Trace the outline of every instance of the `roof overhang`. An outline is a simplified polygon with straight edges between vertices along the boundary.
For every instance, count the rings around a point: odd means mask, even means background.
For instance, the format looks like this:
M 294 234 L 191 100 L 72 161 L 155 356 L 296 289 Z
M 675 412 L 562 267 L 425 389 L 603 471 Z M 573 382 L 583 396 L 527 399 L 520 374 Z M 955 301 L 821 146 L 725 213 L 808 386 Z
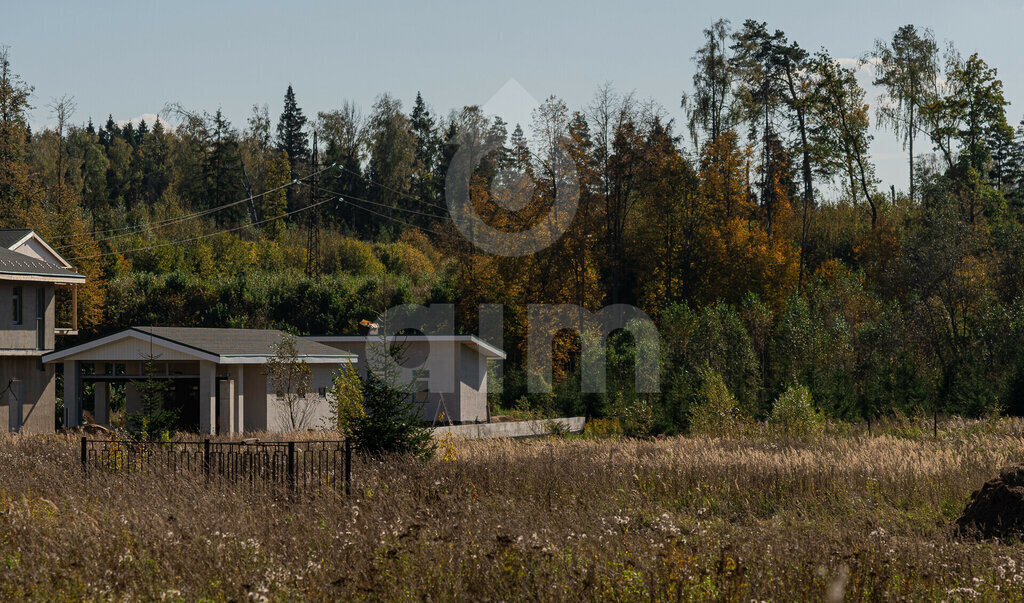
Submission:
M 83 355 L 93 350 L 128 339 L 134 339 L 144 342 L 153 342 L 163 348 L 170 349 L 195 359 L 222 365 L 229 364 L 265 364 L 274 356 L 268 354 L 218 355 L 166 338 L 133 328 L 132 328 L 63 350 L 45 354 L 41 360 L 45 363 L 52 363 Z M 354 363 L 357 359 L 357 355 L 342 353 L 335 355 L 299 355 L 297 359 L 309 364 L 327 364 Z M 143 360 L 135 358 L 124 358 L 128 361 Z
M 29 357 L 40 356 L 52 352 L 52 350 L 40 350 L 36 349 L 32 350 L 26 349 L 0 349 L 0 357 Z
M 300 355 L 295 356 L 297 359 L 308 364 L 324 364 L 355 363 L 358 357 L 354 354 L 322 355 Z M 219 356 L 218 364 L 265 364 L 274 357 L 271 355 L 225 355 Z
M 503 361 L 506 357 L 506 353 L 495 346 L 484 341 L 477 336 L 469 335 L 391 335 L 386 338 L 389 343 L 415 342 L 415 341 L 460 343 L 476 350 L 488 359 L 499 359 Z M 319 343 L 366 343 L 370 341 L 379 341 L 381 336 L 375 335 L 320 335 L 303 337 Z
M 60 276 L 40 274 L 12 273 L 0 270 L 0 280 L 13 281 L 42 282 L 58 284 L 81 284 L 86 282 L 86 276 Z

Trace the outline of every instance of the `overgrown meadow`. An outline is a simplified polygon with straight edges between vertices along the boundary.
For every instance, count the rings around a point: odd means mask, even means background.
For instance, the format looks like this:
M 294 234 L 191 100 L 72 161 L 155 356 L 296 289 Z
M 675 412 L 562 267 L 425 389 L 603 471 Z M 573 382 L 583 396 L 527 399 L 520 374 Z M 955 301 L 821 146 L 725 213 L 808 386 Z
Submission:
M 913 423 L 876 425 L 872 436 L 854 427 L 829 426 L 821 436 L 795 439 L 758 425 L 742 438 L 700 436 L 647 439 L 556 437 L 524 441 L 446 441 L 429 462 L 409 458 L 357 459 L 353 496 L 327 491 L 291 499 L 270 493 L 250 493 L 234 484 L 188 476 L 99 473 L 83 476 L 74 437 L 6 437 L 0 441 L 0 594 L 3 599 L 113 599 L 214 600 L 376 599 L 697 600 L 1024 599 L 1024 551 L 1019 544 L 958 539 L 951 527 L 972 492 L 1007 463 L 1021 460 L 1024 432 L 1021 422 L 946 422 L 937 439 Z

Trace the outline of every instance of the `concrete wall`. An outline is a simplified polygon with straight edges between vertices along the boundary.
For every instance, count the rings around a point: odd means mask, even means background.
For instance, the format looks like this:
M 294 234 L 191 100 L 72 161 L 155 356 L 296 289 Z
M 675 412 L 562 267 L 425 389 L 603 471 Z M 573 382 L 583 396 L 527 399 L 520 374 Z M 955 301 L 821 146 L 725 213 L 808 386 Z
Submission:
M 36 323 L 38 297 L 41 292 L 44 297 L 44 312 L 46 332 L 44 349 L 53 351 L 55 342 L 54 327 L 55 314 L 54 293 L 54 285 L 27 281 L 0 281 L 0 350 L 38 350 Z M 20 287 L 22 292 L 22 319 L 20 325 L 14 325 L 12 308 L 13 292 L 16 287 Z
M 490 419 L 487 407 L 487 381 L 486 358 L 467 346 L 459 345 L 458 365 L 460 381 L 459 386 L 460 390 L 458 412 L 456 420 L 463 423 L 475 423 L 486 422 Z
M 584 430 L 585 417 L 572 417 L 547 420 L 525 421 L 456 425 L 436 427 L 433 431 L 435 437 L 450 435 L 457 438 L 474 439 L 539 437 L 549 435 L 551 431 L 551 423 L 555 424 L 569 433 L 580 433 Z
M 331 386 L 333 374 L 339 369 L 339 365 L 310 365 L 311 371 L 311 390 L 306 401 L 298 400 L 299 415 L 304 415 L 308 413 L 306 424 L 300 426 L 307 429 L 315 429 L 324 427 L 330 415 L 330 410 L 327 397 L 319 395 L 321 390 L 328 391 Z M 276 396 L 262 367 L 257 368 L 262 378 L 266 394 L 263 398 L 267 416 L 265 429 L 273 431 L 283 431 L 291 428 L 290 421 L 286 404 Z
M 263 366 L 256 365 L 247 365 L 244 372 L 244 431 L 259 431 L 268 429 L 267 417 L 267 381 Z
M 9 382 L 13 379 L 21 380 L 21 433 L 53 433 L 55 428 L 55 371 L 53 366 L 45 366 L 43 371 L 39 371 L 39 358 L 32 356 L 24 357 L 0 357 L 0 391 L 5 391 L 0 397 L 0 431 L 6 432 L 9 428 L 12 408 L 16 409 L 18 405 L 12 401 L 12 391 L 6 391 Z

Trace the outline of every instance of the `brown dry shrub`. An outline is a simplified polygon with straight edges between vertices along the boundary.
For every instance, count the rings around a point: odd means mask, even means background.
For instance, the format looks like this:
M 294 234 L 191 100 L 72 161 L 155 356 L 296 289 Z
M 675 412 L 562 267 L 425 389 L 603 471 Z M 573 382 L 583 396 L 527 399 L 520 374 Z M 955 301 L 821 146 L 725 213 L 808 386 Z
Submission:
M 103 474 L 82 475 L 73 437 L 0 437 L 0 599 L 376 599 L 739 599 L 817 600 L 831 588 L 853 599 L 945 599 L 970 596 L 1004 600 L 1024 597 L 1021 548 L 955 539 L 949 525 L 982 480 L 1019 456 L 1024 442 L 1019 436 L 964 432 L 938 440 L 826 435 L 812 442 L 780 442 L 767 438 L 706 437 L 629 440 L 564 438 L 523 441 L 456 442 L 455 460 L 357 459 L 353 497 L 326 492 L 293 500 L 195 476 Z

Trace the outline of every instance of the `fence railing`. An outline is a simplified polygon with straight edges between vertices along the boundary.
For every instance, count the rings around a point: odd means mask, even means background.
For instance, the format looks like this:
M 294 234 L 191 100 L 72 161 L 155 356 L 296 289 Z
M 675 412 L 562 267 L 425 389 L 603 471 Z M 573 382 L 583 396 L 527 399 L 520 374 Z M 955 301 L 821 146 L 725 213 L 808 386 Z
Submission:
M 208 477 L 220 477 L 247 484 L 253 488 L 284 487 L 292 491 L 329 487 L 351 493 L 352 448 L 349 440 L 334 441 L 330 440 L 274 442 L 242 441 L 233 442 L 201 441 L 137 441 L 126 439 L 98 440 L 81 437 L 81 463 L 84 472 L 165 472 L 177 474 L 191 473 L 204 474 Z

